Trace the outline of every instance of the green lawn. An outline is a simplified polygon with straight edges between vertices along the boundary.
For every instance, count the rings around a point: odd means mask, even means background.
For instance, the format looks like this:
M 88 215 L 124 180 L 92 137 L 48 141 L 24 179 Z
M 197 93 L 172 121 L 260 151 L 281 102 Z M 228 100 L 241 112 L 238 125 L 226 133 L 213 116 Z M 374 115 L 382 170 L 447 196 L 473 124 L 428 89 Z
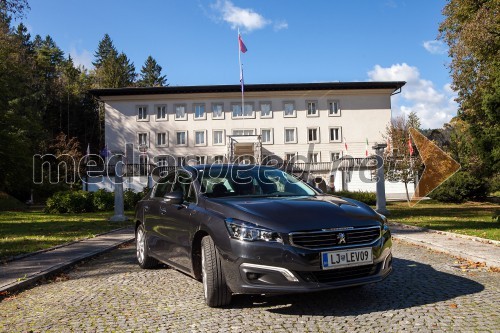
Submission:
M 77 214 L 47 214 L 40 211 L 0 211 L 0 260 L 17 255 L 36 251 L 79 239 L 93 237 L 98 234 L 122 227 L 132 225 L 132 221 L 122 222 L 109 222 L 108 218 L 114 214 L 111 212 L 87 213 Z M 134 212 L 126 212 L 127 216 L 132 217 Z
M 413 225 L 426 228 L 457 233 L 500 241 L 500 222 L 495 221 L 492 217 L 494 212 L 500 210 L 500 204 L 470 202 L 462 204 L 445 204 L 429 200 L 430 201 L 422 201 L 410 208 L 406 202 L 389 202 L 387 207 L 391 213 L 388 217 L 390 221 Z

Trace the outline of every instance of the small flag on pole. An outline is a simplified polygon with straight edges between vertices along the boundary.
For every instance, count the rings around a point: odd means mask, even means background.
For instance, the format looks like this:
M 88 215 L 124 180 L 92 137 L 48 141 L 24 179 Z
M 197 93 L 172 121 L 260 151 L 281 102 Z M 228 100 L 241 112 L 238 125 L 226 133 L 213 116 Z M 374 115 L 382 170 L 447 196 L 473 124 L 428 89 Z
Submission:
M 366 139 L 365 153 L 365 157 L 368 157 L 369 152 L 368 151 L 369 145 L 367 137 Z
M 343 138 L 344 140 L 344 144 L 346 153 L 348 150 L 348 145 L 345 137 Z
M 240 34 L 238 34 L 238 38 L 239 44 L 240 52 L 245 53 L 247 52 L 247 48 L 244 43 L 242 39 Z
M 87 148 L 85 157 L 84 162 L 87 163 L 89 159 L 90 153 L 90 146 L 89 143 Z
M 409 137 L 408 142 L 409 152 L 410 156 L 412 156 L 414 152 L 412 143 L 410 134 Z

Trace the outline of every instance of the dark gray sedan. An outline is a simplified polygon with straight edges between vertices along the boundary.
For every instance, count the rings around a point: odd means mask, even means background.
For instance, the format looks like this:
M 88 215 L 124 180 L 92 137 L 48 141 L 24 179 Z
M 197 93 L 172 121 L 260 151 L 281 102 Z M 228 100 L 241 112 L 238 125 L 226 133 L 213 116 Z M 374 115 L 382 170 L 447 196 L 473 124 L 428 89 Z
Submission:
M 160 179 L 149 194 L 138 203 L 136 214 L 137 259 L 141 268 L 153 268 L 161 262 L 186 273 L 202 281 L 206 303 L 214 307 L 230 304 L 231 294 L 277 294 L 307 292 L 362 285 L 383 280 L 392 271 L 391 236 L 384 216 L 378 214 L 368 206 L 355 200 L 322 194 L 284 171 L 270 167 L 255 165 L 203 165 L 178 168 Z

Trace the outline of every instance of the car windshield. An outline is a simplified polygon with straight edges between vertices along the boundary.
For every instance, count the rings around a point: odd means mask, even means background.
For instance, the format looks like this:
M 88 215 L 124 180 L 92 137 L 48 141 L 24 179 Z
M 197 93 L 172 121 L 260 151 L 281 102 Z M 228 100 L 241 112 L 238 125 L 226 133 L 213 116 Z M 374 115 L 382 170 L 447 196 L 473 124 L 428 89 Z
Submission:
M 317 194 L 314 191 L 302 182 L 291 175 L 278 169 L 268 167 L 256 166 L 231 166 L 213 167 L 202 170 L 200 170 L 198 179 L 201 184 L 201 191 L 205 196 L 213 198 L 226 197 L 274 197 L 297 196 L 313 196 Z

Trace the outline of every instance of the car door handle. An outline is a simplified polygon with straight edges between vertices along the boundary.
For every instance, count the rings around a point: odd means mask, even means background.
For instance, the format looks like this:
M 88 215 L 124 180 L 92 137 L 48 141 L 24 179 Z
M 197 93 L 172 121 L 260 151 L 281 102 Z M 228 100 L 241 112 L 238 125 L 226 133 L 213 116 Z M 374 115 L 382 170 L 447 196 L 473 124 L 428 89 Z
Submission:
M 143 206 L 144 212 L 148 212 L 149 210 L 149 206 Z
M 167 210 L 166 207 L 160 207 L 160 212 L 162 215 L 166 214 Z

